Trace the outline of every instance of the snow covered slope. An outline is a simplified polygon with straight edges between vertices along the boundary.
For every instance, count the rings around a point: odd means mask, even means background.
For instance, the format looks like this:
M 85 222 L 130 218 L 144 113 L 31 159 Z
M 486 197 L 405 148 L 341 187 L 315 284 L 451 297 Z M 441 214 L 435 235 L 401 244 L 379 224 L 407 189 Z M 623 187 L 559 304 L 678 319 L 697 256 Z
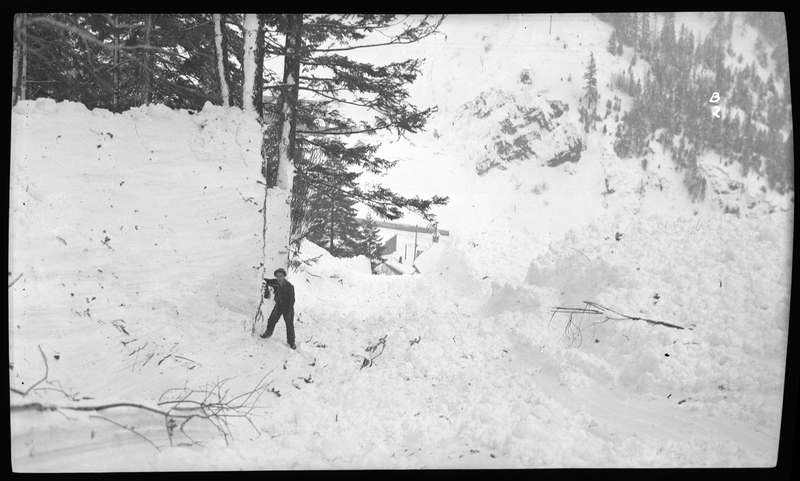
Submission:
M 723 214 L 713 203 L 691 204 L 667 158 L 655 155 L 644 170 L 639 162 L 620 162 L 602 135 L 590 134 L 580 160 L 553 167 L 519 160 L 478 175 L 472 138 L 453 130 L 454 112 L 486 91 L 530 88 L 518 79 L 525 68 L 535 87 L 575 108 L 587 46 L 594 48 L 599 64 L 609 28 L 589 17 L 555 16 L 550 37 L 547 16 L 520 21 L 506 16 L 444 25 L 451 47 L 436 52 L 431 93 L 442 101 L 440 114 L 425 135 L 384 144 L 382 154 L 402 160 L 386 182 L 405 195 L 451 195 L 450 205 L 438 211 L 441 227 L 451 231 L 421 276 L 372 276 L 355 260 L 336 260 L 312 245 L 304 245 L 299 269 L 288 274 L 297 292 L 297 351 L 287 349 L 282 321 L 269 341 L 256 337 L 265 327 L 253 317 L 259 302 L 263 186 L 260 181 L 260 127 L 237 110 L 209 106 L 195 114 L 153 106 L 115 115 L 71 103 L 23 102 L 13 110 L 9 282 L 23 274 L 9 291 L 11 387 L 26 391 L 47 373 L 47 378 L 24 396 L 12 392 L 11 403 L 83 408 L 125 402 L 162 410 L 164 393 L 208 390 L 234 397 L 268 384 L 245 418 L 227 418 L 223 429 L 199 418 L 179 427 L 161 414 L 129 406 L 90 411 L 25 409 L 12 412 L 12 460 L 17 471 L 532 467 L 771 466 L 776 461 L 784 380 L 792 253 L 793 205 L 754 217 Z M 628 316 L 553 313 L 553 307 L 581 307 L 589 300 Z M 684 329 L 651 324 L 631 316 L 673 324 Z
M 104 110 L 88 111 L 82 104 L 41 100 L 20 103 L 13 111 L 9 262 L 9 277 L 22 276 L 9 292 L 10 318 L 9 328 L 12 383 L 42 370 L 42 360 L 36 345 L 41 345 L 51 361 L 50 375 L 67 385 L 84 385 L 89 378 L 97 389 L 91 396 L 126 396 L 142 393 L 141 384 L 118 374 L 124 372 L 158 387 L 158 371 L 195 369 L 197 353 L 207 347 L 207 339 L 229 335 L 242 317 L 253 313 L 252 300 L 260 290 L 261 225 L 260 126 L 239 112 L 209 106 L 195 115 L 155 105 L 116 115 Z M 58 345 L 47 345 L 50 338 L 58 339 Z

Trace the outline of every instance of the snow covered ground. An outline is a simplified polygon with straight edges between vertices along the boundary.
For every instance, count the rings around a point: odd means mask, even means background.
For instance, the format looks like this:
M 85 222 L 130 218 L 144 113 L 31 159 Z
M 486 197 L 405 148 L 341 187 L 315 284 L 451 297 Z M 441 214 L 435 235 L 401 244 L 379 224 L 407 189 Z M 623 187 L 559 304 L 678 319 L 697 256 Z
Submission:
M 385 153 L 403 160 L 385 182 L 405 195 L 450 195 L 450 205 L 437 211 L 442 227 L 452 232 L 423 276 L 372 276 L 356 261 L 331 258 L 315 245 L 304 245 L 301 268 L 288 276 L 297 289 L 297 352 L 287 348 L 282 323 L 269 341 L 257 337 L 265 325 L 252 325 L 259 300 L 263 187 L 260 183 L 260 126 L 239 111 L 209 105 L 197 114 L 152 105 L 120 114 L 45 100 L 22 102 L 12 110 L 9 283 L 21 275 L 9 292 L 10 386 L 26 395 L 11 393 L 11 403 L 81 408 L 129 403 L 164 411 L 165 392 L 210 391 L 227 399 L 267 386 L 246 417 L 229 417 L 222 427 L 194 418 L 180 429 L 159 413 L 125 405 L 102 410 L 18 410 L 11 413 L 12 459 L 16 471 L 245 470 L 264 469 L 773 466 L 777 459 L 788 331 L 794 206 L 787 199 L 772 199 L 776 211 L 755 216 L 722 214 L 713 202 L 691 204 L 668 158 L 655 155 L 648 170 L 614 157 L 609 138 L 591 134 L 580 162 L 552 168 L 521 162 L 477 176 L 469 138 L 447 129 L 461 106 L 489 88 L 529 88 L 517 82 L 518 68 L 529 69 L 550 98 L 574 103 L 582 89 L 581 76 L 591 46 L 601 68 L 609 27 L 590 17 L 557 16 L 547 37 L 547 15 L 513 23 L 504 17 L 447 23 L 442 30 L 459 46 L 439 51 L 432 80 L 441 111 L 426 135 L 384 144 Z M 618 316 L 554 314 L 553 307 L 584 307 L 588 300 L 623 314 L 682 326 L 683 330 Z M 491 72 L 472 82 L 458 81 L 468 71 Z

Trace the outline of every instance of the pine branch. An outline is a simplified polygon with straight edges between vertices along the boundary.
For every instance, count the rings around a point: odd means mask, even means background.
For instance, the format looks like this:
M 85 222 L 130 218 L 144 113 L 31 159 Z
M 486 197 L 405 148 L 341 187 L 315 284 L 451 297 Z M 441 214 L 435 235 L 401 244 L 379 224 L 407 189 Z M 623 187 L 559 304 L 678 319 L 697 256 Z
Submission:
M 108 50 L 153 50 L 161 53 L 183 57 L 182 54 L 150 45 L 118 45 L 116 46 L 106 43 L 99 39 L 93 34 L 84 28 L 77 25 L 69 25 L 49 17 L 41 16 L 28 18 L 24 26 L 42 24 L 46 24 L 67 32 L 75 34 L 83 40 Z
M 410 199 L 400 196 L 381 186 L 375 186 L 371 192 L 363 193 L 357 185 L 350 190 L 346 190 L 339 186 L 326 182 L 319 178 L 312 177 L 298 169 L 297 174 L 313 185 L 323 186 L 332 191 L 336 191 L 347 197 L 357 199 L 365 204 L 383 218 L 391 220 L 402 218 L 401 208 L 406 208 L 416 212 L 429 222 L 435 221 L 436 216 L 427 212 L 432 205 L 446 205 L 450 198 L 435 196 L 429 200 L 423 200 L 418 198 Z
M 424 19 L 420 26 L 407 28 L 402 34 L 391 37 L 390 41 L 369 44 L 357 45 L 343 47 L 313 48 L 301 50 L 300 53 L 305 54 L 319 52 L 338 52 L 392 45 L 398 45 L 415 43 L 436 33 L 439 27 L 446 17 L 443 15 L 433 24 L 428 24 Z M 423 28 L 421 32 L 416 31 Z

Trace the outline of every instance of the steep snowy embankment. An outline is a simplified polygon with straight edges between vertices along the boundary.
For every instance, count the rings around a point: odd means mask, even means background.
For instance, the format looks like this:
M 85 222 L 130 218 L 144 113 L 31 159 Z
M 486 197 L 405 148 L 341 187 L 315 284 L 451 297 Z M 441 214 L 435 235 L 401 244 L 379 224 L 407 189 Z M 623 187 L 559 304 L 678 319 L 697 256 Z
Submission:
M 186 380 L 186 376 L 215 368 L 202 358 L 212 339 L 245 338 L 239 330 L 243 316 L 252 315 L 260 287 L 261 221 L 260 126 L 237 111 L 209 106 L 194 115 L 153 105 L 116 115 L 104 110 L 88 111 L 82 104 L 42 100 L 19 103 L 12 112 L 12 137 L 9 278 L 22 276 L 9 292 L 11 386 L 25 386 L 44 371 L 39 345 L 48 359 L 50 378 L 91 398 L 145 399 Z

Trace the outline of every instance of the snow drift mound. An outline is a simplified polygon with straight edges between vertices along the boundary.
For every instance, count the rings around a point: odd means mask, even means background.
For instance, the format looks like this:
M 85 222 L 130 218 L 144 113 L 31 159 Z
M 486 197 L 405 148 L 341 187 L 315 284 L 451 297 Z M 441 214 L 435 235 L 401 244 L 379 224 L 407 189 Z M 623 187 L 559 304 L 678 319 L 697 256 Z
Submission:
M 109 380 L 123 363 L 132 371 L 129 353 L 146 344 L 138 359 L 170 354 L 169 341 L 176 339 L 165 332 L 152 333 L 153 316 L 167 317 L 170 330 L 185 331 L 207 324 L 212 331 L 241 322 L 241 315 L 251 316 L 259 297 L 263 193 L 260 152 L 261 136 L 259 124 L 238 110 L 206 105 L 202 112 L 175 111 L 156 104 L 117 114 L 101 109 L 89 111 L 82 104 L 41 99 L 20 102 L 12 111 L 9 273 L 23 276 L 9 292 L 10 316 L 13 321 L 11 357 L 19 372 L 36 373 L 42 367 L 35 340 L 59 335 L 59 343 L 47 348 L 61 351 L 62 383 L 82 386 L 90 376 L 85 369 L 96 369 L 92 377 Z M 85 344 L 87 338 L 97 340 L 96 352 L 102 359 L 70 352 L 76 345 Z M 115 376 L 122 390 L 142 387 Z
M 304 271 L 311 269 L 315 275 L 321 275 L 333 277 L 337 277 L 348 276 L 353 274 L 364 275 L 371 275 L 371 268 L 369 259 L 362 255 L 351 258 L 336 258 L 323 248 L 305 239 L 301 244 L 299 254 L 295 260 L 299 270 Z
M 739 219 L 729 215 L 715 219 L 651 217 L 624 224 L 608 220 L 570 231 L 566 237 L 532 260 L 524 293 L 538 298 L 539 315 L 550 316 L 548 307 L 584 307 L 583 301 L 593 301 L 627 315 L 671 323 L 686 328 L 679 330 L 623 319 L 604 322 L 602 316 L 574 317 L 575 323 L 583 322 L 583 348 L 596 363 L 611 363 L 614 382 L 649 390 L 689 391 L 696 400 L 709 401 L 720 390 L 733 391 L 727 401 L 731 416 L 752 417 L 757 407 L 751 405 L 762 394 L 773 394 L 782 384 L 788 326 L 791 273 L 791 219 L 784 214 L 774 214 L 762 219 Z M 565 336 L 564 341 L 575 345 L 581 339 Z M 567 317 L 552 320 L 563 328 Z M 600 339 L 599 347 L 591 342 L 593 335 Z M 772 406 L 772 416 L 780 410 Z

